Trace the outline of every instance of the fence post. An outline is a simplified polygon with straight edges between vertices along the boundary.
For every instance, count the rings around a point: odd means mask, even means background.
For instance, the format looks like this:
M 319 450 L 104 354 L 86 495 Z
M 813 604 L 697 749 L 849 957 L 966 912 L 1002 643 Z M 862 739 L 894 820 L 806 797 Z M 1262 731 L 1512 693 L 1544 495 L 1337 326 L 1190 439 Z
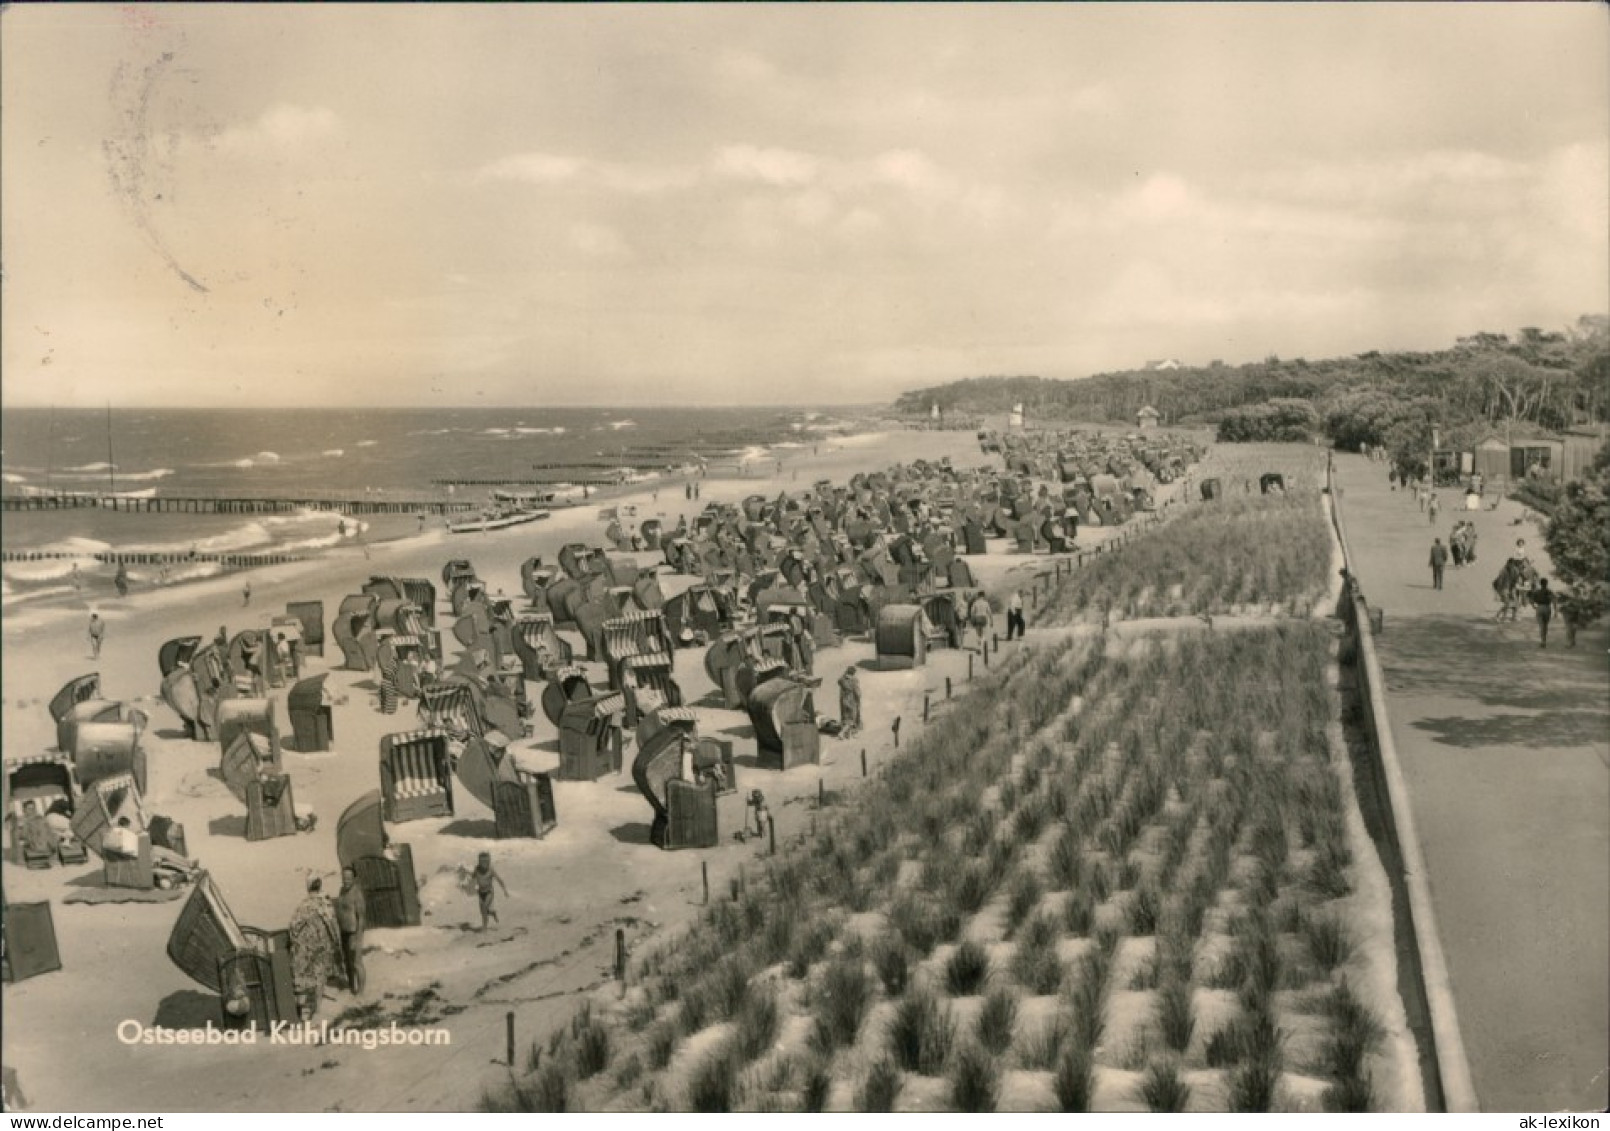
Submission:
M 615 938 L 615 978 L 621 983 L 623 990 L 626 976 L 627 954 L 624 928 L 617 927 Z
M 710 901 L 710 890 L 708 870 L 708 861 L 701 861 L 701 871 L 703 891 L 703 904 L 708 905 Z
M 945 680 L 945 697 L 947 701 L 952 697 L 952 679 L 948 675 Z
M 893 721 L 891 727 L 893 735 L 893 745 L 897 750 L 899 746 L 899 737 L 901 722 L 901 718 L 897 716 Z
M 825 808 L 825 780 L 819 776 L 818 783 L 818 808 Z
M 925 725 L 930 721 L 930 693 L 925 690 L 923 704 L 923 721 Z
M 868 773 L 867 749 L 863 747 L 860 752 L 861 771 L 864 779 Z
M 511 1070 L 515 1067 L 515 1049 L 516 1045 L 515 1028 L 515 1013 L 509 1010 L 506 1014 L 506 1039 L 507 1061 L 508 1065 Z
M 968 666 L 968 680 L 971 681 L 974 677 L 974 654 L 970 651 L 967 656 Z

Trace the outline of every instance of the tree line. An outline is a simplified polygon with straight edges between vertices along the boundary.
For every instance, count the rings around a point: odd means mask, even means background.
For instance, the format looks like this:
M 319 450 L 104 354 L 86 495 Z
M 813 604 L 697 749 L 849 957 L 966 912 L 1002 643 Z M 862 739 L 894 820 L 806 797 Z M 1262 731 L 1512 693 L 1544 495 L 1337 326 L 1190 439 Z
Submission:
M 1431 352 L 1370 352 L 1322 360 L 1268 358 L 1250 364 L 1110 372 L 1070 381 L 1029 376 L 973 378 L 904 394 L 893 407 L 900 413 L 926 413 L 937 403 L 943 413 L 1000 414 L 1021 402 L 1031 420 L 1134 423 L 1140 407 L 1154 406 L 1169 425 L 1217 424 L 1223 440 L 1302 439 L 1323 433 L 1338 447 L 1381 446 L 1409 460 L 1422 460 L 1435 424 L 1450 447 L 1498 427 L 1518 436 L 1610 419 L 1610 315 L 1584 315 L 1562 332 L 1526 327 L 1514 334 L 1483 332 L 1458 339 L 1451 349 Z

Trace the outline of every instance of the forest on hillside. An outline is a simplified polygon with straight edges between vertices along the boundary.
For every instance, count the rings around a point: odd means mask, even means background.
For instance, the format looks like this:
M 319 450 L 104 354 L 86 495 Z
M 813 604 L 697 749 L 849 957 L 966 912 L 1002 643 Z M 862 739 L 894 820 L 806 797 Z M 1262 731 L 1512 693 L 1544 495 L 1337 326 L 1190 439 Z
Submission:
M 1483 332 L 1460 338 L 1450 349 L 1432 352 L 1367 352 L 1353 356 L 1317 360 L 1270 357 L 1257 363 L 1103 373 L 1066 381 L 1031 376 L 974 378 L 905 393 L 893 406 L 898 413 L 926 414 L 936 403 L 944 414 L 999 414 L 1020 402 L 1032 421 L 1134 422 L 1136 412 L 1148 403 L 1162 413 L 1164 424 L 1222 423 L 1239 409 L 1258 419 L 1309 420 L 1311 430 L 1321 429 L 1338 445 L 1383 444 L 1391 448 L 1421 446 L 1433 422 L 1449 437 L 1500 426 L 1519 430 L 1552 430 L 1610 420 L 1610 316 L 1585 314 L 1563 332 L 1527 327 L 1514 334 Z

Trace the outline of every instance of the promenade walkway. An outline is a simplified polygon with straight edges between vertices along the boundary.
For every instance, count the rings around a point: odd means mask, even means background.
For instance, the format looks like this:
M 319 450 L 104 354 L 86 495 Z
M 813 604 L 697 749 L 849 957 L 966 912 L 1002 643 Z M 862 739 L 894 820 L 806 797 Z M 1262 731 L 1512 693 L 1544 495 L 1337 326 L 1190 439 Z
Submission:
M 1535 525 L 1515 525 L 1523 510 L 1514 501 L 1478 514 L 1453 509 L 1451 493 L 1434 527 L 1409 493 L 1389 490 L 1386 467 L 1355 456 L 1338 456 L 1335 471 L 1363 594 L 1385 617 L 1378 643 L 1393 733 L 1411 796 L 1463 1036 L 1482 1111 L 1604 1111 L 1610 1094 L 1610 688 L 1604 624 L 1584 632 L 1570 651 L 1556 616 L 1547 650 L 1540 650 L 1535 618 L 1527 611 L 1516 624 L 1495 624 L 1491 582 L 1521 536 L 1537 566 L 1553 576 Z M 1434 591 L 1427 557 L 1434 535 L 1446 542 L 1454 520 L 1472 517 L 1479 532 L 1476 564 L 1447 571 L 1444 591 Z

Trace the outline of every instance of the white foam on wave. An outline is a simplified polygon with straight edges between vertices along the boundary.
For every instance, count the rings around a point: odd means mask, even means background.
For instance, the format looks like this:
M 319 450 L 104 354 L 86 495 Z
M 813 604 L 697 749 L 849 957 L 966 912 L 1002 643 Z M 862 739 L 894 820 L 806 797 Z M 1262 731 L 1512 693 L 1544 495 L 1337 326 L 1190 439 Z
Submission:
M 281 456 L 277 453 L 272 451 L 261 451 L 256 455 L 256 459 L 265 463 L 277 463 L 281 460 Z
M 26 482 L 26 476 L 8 472 L 0 475 L 0 479 L 9 484 L 20 484 Z
M 339 458 L 345 455 L 344 449 L 336 448 L 323 451 L 322 455 L 326 457 Z
M 619 430 L 636 426 L 636 422 L 630 419 L 609 422 L 609 427 L 614 430 Z
M 106 462 L 97 462 L 80 465 L 64 467 L 63 472 L 105 472 L 118 469 L 115 464 Z
M 20 591 L 11 590 L 7 584 L 0 592 L 0 605 L 8 606 L 55 595 L 70 593 L 73 589 L 69 586 L 51 586 L 43 588 Z
M 175 474 L 174 470 L 169 468 L 159 468 L 142 472 L 116 471 L 117 482 L 139 482 L 159 480 Z M 81 470 L 69 469 L 61 473 L 62 478 L 81 479 L 98 479 L 106 477 L 109 465 L 102 464 L 93 469 Z
M 517 427 L 513 430 L 517 433 L 527 435 L 544 434 L 551 434 L 562 429 L 547 428 L 541 427 Z
M 511 430 L 504 428 L 487 428 L 483 430 L 484 434 L 493 435 L 508 435 Z
M 356 446 L 361 447 L 367 447 L 374 446 L 379 442 L 372 439 L 366 439 L 358 442 Z

